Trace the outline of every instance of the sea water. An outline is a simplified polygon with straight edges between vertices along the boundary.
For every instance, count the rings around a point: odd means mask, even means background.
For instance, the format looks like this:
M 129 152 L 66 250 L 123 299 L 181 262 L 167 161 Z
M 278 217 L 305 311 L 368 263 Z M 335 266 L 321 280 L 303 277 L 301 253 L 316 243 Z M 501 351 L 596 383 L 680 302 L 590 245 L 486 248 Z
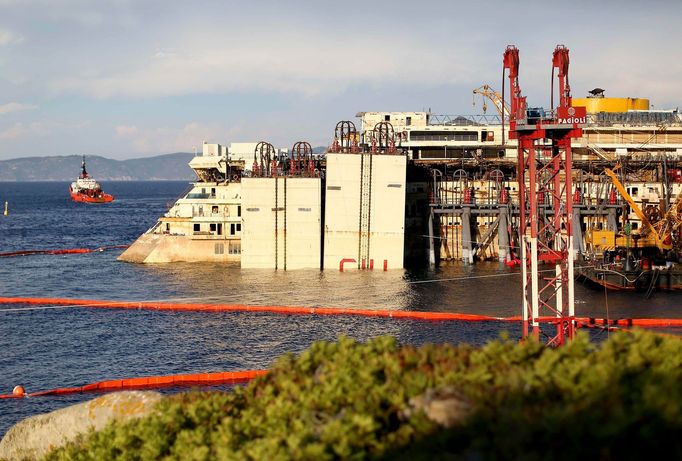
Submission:
M 440 342 L 481 344 L 500 335 L 502 331 L 519 336 L 520 324 L 496 322 L 438 322 L 345 316 L 289 315 L 251 313 L 182 312 L 0 305 L 0 393 L 10 393 L 15 385 L 22 384 L 29 392 L 82 385 L 101 380 L 158 375 L 265 369 L 281 354 L 300 352 L 316 340 L 334 340 L 343 334 L 361 341 L 380 335 L 394 335 L 400 343 L 418 345 L 429 342 Z M 446 264 L 437 269 L 374 271 L 303 270 L 299 271 L 241 270 L 238 265 L 190 263 L 144 265 L 119 262 L 120 249 L 85 254 L 35 255 L 0 259 L 0 296 L 84 298 L 88 299 L 145 300 L 390 309 L 473 313 L 504 317 L 520 314 L 521 282 L 519 271 L 494 262 L 474 265 Z M 0 216 L 0 253 L 28 250 L 91 248 L 130 244 L 162 215 L 187 187 L 187 182 L 103 182 L 103 189 L 117 197 L 113 203 L 97 205 L 71 202 L 67 182 L 0 183 L 0 202 L 9 201 L 9 216 Z M 607 305 L 610 317 L 678 317 L 682 296 L 657 294 L 647 301 L 643 295 L 595 292 L 578 284 L 576 288 L 577 315 L 605 317 Z M 0 400 L 0 435 L 20 419 L 94 397 L 90 394 Z

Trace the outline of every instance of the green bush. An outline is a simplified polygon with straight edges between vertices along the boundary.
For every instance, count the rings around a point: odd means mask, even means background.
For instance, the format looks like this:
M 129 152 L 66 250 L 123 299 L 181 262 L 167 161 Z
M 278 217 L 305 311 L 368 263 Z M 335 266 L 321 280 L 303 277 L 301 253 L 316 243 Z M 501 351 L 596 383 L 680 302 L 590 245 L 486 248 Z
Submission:
M 232 392 L 186 393 L 167 398 L 159 405 L 158 414 L 125 424 L 114 424 L 50 454 L 48 460 L 139 460 L 173 459 L 184 460 L 232 459 L 272 460 L 289 459 L 578 459 L 629 459 L 665 453 L 666 458 L 682 457 L 682 341 L 645 332 L 615 334 L 601 345 L 591 344 L 583 334 L 567 346 L 553 350 L 531 342 L 522 344 L 502 339 L 477 349 L 468 345 L 428 345 L 417 348 L 398 346 L 393 338 L 380 337 L 361 345 L 345 337 L 334 343 L 317 342 L 299 356 L 287 355 L 279 358 L 268 375 Z M 470 404 L 471 411 L 462 423 L 446 429 L 429 419 L 422 411 L 406 417 L 411 398 L 448 386 Z

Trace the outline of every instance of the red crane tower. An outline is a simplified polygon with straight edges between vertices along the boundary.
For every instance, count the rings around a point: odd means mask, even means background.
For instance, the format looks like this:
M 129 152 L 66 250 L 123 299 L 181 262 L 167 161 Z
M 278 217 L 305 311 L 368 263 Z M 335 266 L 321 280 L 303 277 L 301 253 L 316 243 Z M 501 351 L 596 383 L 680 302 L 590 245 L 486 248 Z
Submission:
M 572 166 L 571 139 L 582 136 L 582 125 L 586 123 L 586 108 L 572 106 L 568 79 L 569 51 L 564 45 L 558 45 L 554 51 L 552 67 L 552 107 L 554 87 L 554 69 L 558 68 L 559 94 L 559 105 L 548 113 L 540 108 L 528 108 L 518 82 L 519 50 L 511 44 L 505 51 L 503 60 L 504 72 L 508 72 L 510 87 L 510 106 L 509 137 L 518 141 L 518 173 L 520 220 L 519 231 L 522 265 L 523 304 L 522 308 L 523 336 L 545 337 L 548 345 L 557 346 L 572 338 L 575 332 L 572 210 Z

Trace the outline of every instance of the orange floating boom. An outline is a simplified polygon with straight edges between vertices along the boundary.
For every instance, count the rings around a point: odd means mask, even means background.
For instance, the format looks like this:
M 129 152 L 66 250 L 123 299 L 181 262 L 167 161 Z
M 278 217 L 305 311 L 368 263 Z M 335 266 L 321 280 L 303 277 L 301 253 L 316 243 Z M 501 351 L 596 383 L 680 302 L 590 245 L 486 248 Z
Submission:
M 37 255 L 52 255 L 75 254 L 79 254 L 97 252 L 101 252 L 112 249 L 117 249 L 128 248 L 128 245 L 112 245 L 110 246 L 104 246 L 92 249 L 88 248 L 57 249 L 39 250 L 26 250 L 4 253 L 0 253 L 0 257 L 11 257 Z
M 426 312 L 368 309 L 289 306 L 258 306 L 237 304 L 174 303 L 134 301 L 88 300 L 83 299 L 47 298 L 0 297 L 0 304 L 58 305 L 80 307 L 124 309 L 141 309 L 171 311 L 201 311 L 224 312 L 265 312 L 283 314 L 352 315 L 359 316 L 427 320 L 495 321 L 504 319 L 482 315 L 439 312 Z
M 267 306 L 236 304 L 176 303 L 145 301 L 123 301 L 56 298 L 14 297 L 0 297 L 0 304 L 60 305 L 65 306 L 120 309 L 137 309 L 171 311 L 249 312 L 264 312 L 280 314 L 325 315 L 344 315 L 419 320 L 442 321 L 485 321 L 518 322 L 521 316 L 499 317 L 476 314 L 469 314 L 445 312 L 432 312 L 322 307 L 286 306 Z M 682 318 L 637 318 L 615 319 L 601 319 L 589 317 L 575 317 L 576 322 L 594 325 L 605 325 L 629 327 L 637 326 L 642 327 L 682 327 Z M 558 321 L 557 317 L 539 317 L 539 321 L 548 322 Z
M 268 370 L 250 370 L 244 371 L 172 375 L 122 379 L 102 381 L 78 387 L 59 388 L 27 394 L 23 393 L 16 393 L 0 395 L 0 399 L 45 396 L 64 395 L 91 392 L 116 391 L 134 389 L 142 389 L 159 388 L 184 385 L 212 385 L 231 384 L 245 382 L 266 374 Z

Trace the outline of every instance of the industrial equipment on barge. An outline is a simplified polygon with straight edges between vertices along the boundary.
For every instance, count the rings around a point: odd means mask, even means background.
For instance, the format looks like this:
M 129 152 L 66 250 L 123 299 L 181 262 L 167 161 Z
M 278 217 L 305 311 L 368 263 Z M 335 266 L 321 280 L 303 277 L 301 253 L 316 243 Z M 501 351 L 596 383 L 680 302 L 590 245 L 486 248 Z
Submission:
M 578 273 L 580 279 L 590 284 L 616 290 L 646 291 L 648 297 L 656 290 L 682 290 L 682 268 L 679 264 L 682 253 L 682 193 L 678 193 L 675 201 L 671 203 L 668 193 L 659 203 L 650 203 L 643 209 L 634 201 L 613 170 L 606 168 L 605 173 L 610 178 L 625 203 L 639 219 L 642 226 L 634 229 L 627 212 L 623 214 L 624 222 L 621 233 L 610 230 L 595 231 L 588 235 L 588 247 L 591 251 L 584 256 L 588 264 L 583 264 Z M 664 175 L 664 190 L 670 191 L 670 175 Z M 619 163 L 614 170 L 622 168 Z

